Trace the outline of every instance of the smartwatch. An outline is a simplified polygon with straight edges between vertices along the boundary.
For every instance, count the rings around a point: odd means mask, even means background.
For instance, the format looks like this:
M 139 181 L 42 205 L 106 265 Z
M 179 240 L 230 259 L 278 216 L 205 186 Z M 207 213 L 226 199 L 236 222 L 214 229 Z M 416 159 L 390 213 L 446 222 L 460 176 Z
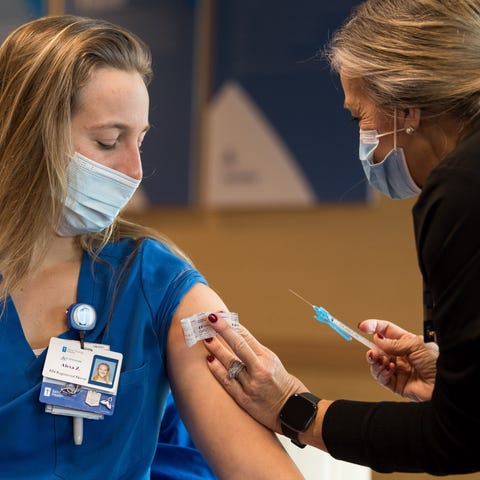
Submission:
M 317 405 L 320 400 L 318 397 L 308 392 L 298 394 L 296 393 L 289 397 L 280 412 L 279 417 L 281 424 L 282 432 L 286 437 L 290 438 L 293 443 L 300 448 L 304 448 L 306 444 L 302 444 L 298 439 L 298 434 L 306 431 L 315 419 L 318 409 Z

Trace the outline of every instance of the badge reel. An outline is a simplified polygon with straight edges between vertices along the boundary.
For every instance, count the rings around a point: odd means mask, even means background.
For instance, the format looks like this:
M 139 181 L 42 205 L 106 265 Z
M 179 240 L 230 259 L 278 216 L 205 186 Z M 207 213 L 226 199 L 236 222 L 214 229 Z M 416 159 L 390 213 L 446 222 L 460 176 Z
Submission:
M 66 312 L 69 327 L 79 332 L 81 347 L 84 350 L 84 345 L 85 331 L 93 330 L 96 324 L 96 311 L 91 305 L 83 303 L 76 303 L 69 307 Z
M 66 312 L 69 327 L 79 332 L 81 348 L 84 349 L 85 331 L 93 330 L 96 324 L 96 311 L 91 305 L 83 303 L 76 303 L 69 307 Z M 83 417 L 73 417 L 73 431 L 74 443 L 80 446 L 83 442 Z

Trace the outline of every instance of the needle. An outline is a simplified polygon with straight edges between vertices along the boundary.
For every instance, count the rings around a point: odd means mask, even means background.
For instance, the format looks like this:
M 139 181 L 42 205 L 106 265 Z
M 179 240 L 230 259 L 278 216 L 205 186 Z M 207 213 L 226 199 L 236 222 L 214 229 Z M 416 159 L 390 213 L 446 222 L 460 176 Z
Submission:
M 303 297 L 294 291 L 290 289 L 289 290 L 289 291 L 303 301 L 309 305 L 310 305 L 313 309 L 314 305 L 308 301 Z
M 375 344 L 355 331 L 332 316 L 328 311 L 321 307 L 317 307 L 293 290 L 289 289 L 289 291 L 313 308 L 316 313 L 315 319 L 330 326 L 335 331 L 349 342 L 353 338 L 366 346 L 370 349 L 375 349 L 383 353 Z

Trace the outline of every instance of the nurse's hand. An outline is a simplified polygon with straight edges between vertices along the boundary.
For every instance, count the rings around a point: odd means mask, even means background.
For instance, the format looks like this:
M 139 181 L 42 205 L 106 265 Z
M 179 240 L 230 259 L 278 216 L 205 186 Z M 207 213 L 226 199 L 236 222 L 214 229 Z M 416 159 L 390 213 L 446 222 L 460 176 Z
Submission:
M 390 357 L 383 355 L 374 349 L 367 351 L 367 361 L 370 365 L 371 374 L 382 386 L 401 396 L 414 401 L 425 401 L 431 399 L 435 382 L 436 368 L 436 363 L 439 353 L 437 344 L 431 342 L 425 343 L 422 336 L 413 334 L 390 322 L 383 320 L 370 319 L 359 323 L 359 329 L 365 333 L 374 334 L 374 343 Z
M 236 333 L 228 323 L 212 313 L 209 317 L 211 325 L 223 338 L 232 350 L 225 347 L 219 337 L 214 337 L 204 342 L 210 354 L 207 358 L 209 367 L 215 377 L 242 408 L 258 421 L 271 430 L 281 433 L 281 428 L 279 420 L 279 413 L 285 402 L 293 393 L 308 391 L 301 381 L 286 371 L 278 357 L 270 350 L 258 342 L 246 328 L 240 325 L 240 333 Z M 235 369 L 239 361 L 244 363 L 245 368 Z M 237 369 L 238 373 L 231 379 Z

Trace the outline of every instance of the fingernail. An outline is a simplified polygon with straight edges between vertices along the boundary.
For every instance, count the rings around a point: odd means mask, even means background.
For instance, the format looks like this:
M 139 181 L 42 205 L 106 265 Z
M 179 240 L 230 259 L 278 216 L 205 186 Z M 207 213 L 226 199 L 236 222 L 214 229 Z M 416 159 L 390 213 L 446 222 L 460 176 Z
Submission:
M 207 361 L 210 363 L 211 363 L 215 360 L 215 356 L 213 354 L 209 354 L 207 357 Z
M 368 355 L 368 359 L 371 361 L 373 361 L 373 357 L 372 353 L 369 353 Z
M 206 338 L 205 340 L 208 344 L 209 343 L 213 340 L 213 337 L 208 337 L 210 338 Z
M 378 333 L 377 335 L 379 339 L 383 340 L 384 338 L 384 336 L 382 334 Z
M 208 318 L 210 322 L 214 323 L 218 320 L 217 316 L 213 313 L 212 313 L 208 315 Z

